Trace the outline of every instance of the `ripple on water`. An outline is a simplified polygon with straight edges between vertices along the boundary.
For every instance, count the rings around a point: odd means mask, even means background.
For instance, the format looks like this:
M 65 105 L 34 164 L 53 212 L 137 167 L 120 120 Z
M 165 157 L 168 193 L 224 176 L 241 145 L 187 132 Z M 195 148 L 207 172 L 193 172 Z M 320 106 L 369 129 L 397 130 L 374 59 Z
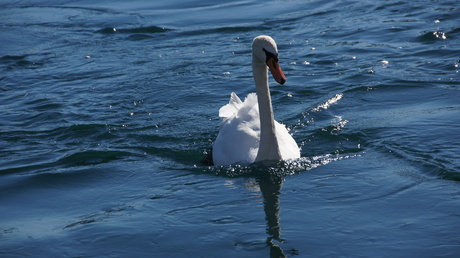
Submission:
M 268 167 L 265 162 L 251 164 L 246 166 L 242 165 L 223 166 L 219 166 L 203 168 L 195 168 L 200 171 L 209 174 L 214 174 L 220 176 L 228 177 L 232 178 L 237 177 L 260 177 L 279 178 L 296 174 L 311 170 L 320 166 L 326 165 L 332 162 L 359 156 L 361 154 L 349 155 L 337 155 L 327 154 L 325 155 L 310 157 L 303 157 L 297 160 L 293 160 L 274 162 L 277 164 L 270 163 Z

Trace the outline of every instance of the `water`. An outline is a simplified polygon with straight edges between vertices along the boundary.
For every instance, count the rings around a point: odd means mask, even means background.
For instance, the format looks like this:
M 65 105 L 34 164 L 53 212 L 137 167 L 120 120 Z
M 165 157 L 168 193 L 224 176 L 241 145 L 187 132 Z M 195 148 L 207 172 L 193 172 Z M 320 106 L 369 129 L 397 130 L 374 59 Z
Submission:
M 0 233 L 0 255 L 7 257 L 109 256 L 120 257 L 280 257 L 284 256 L 343 257 L 454 257 L 460 254 L 459 117 L 460 7 L 456 1 L 239 1 L 69 1 L 20 1 L 0 4 Z M 271 35 L 278 43 L 281 64 L 287 77 L 287 85 L 281 86 L 270 80 L 276 119 L 288 126 L 302 150 L 302 159 L 272 167 L 213 167 L 206 159 L 218 131 L 218 108 L 227 103 L 232 90 L 242 97 L 254 90 L 250 67 L 252 38 L 261 34 Z

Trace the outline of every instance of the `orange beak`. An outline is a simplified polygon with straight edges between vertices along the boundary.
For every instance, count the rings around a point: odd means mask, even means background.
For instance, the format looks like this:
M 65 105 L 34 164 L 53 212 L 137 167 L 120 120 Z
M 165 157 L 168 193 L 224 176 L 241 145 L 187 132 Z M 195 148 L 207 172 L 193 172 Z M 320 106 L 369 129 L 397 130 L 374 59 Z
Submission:
M 278 60 L 277 62 L 274 58 L 270 58 L 269 60 L 268 58 L 267 64 L 274 78 L 278 83 L 283 84 L 286 82 L 286 78 L 280 66 L 279 65 Z

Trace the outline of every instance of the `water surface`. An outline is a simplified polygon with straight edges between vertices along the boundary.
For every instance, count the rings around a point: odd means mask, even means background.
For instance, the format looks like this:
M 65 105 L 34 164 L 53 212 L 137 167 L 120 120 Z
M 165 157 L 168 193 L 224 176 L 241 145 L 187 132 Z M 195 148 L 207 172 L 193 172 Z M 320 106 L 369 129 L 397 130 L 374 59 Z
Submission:
M 460 253 L 459 215 L 460 91 L 460 46 L 459 5 L 454 1 L 220 1 L 75 1 L 21 1 L 0 4 L 0 175 L 0 254 L 7 257 L 28 256 L 51 257 L 55 256 L 256 257 L 308 256 L 319 257 L 454 257 Z M 227 103 L 232 90 L 242 97 L 255 90 L 252 82 L 250 46 L 253 38 L 261 34 L 271 35 L 278 43 L 281 64 L 288 81 L 283 87 L 270 80 L 275 118 L 286 125 L 301 148 L 302 159 L 273 167 L 213 167 L 206 159 L 219 128 L 218 108 Z

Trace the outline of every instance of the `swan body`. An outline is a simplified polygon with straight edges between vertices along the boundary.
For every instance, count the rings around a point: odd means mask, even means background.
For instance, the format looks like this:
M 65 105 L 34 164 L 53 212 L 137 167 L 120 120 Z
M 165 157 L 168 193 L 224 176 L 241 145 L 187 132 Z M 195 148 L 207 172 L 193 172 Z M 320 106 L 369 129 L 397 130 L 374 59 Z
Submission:
M 300 158 L 300 150 L 297 144 L 288 131 L 285 126 L 275 121 L 271 102 L 271 98 L 268 85 L 268 67 L 277 82 L 283 85 L 286 79 L 278 63 L 278 53 L 275 41 L 270 36 L 257 36 L 253 42 L 252 47 L 253 61 L 252 59 L 253 74 L 257 93 L 249 93 L 243 102 L 233 91 L 231 94 L 229 103 L 220 108 L 219 115 L 222 119 L 219 133 L 213 145 L 213 164 L 223 166 L 237 164 L 249 164 L 255 162 L 261 162 L 287 160 Z

